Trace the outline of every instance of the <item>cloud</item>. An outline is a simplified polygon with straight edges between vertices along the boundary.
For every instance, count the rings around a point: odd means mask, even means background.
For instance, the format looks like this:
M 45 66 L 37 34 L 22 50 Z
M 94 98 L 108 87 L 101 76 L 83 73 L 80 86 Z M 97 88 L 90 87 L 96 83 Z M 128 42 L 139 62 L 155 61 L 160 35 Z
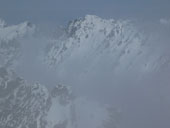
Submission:
M 162 25 L 166 25 L 170 26 L 170 19 L 168 19 L 162 18 L 161 20 L 160 18 L 160 22 Z

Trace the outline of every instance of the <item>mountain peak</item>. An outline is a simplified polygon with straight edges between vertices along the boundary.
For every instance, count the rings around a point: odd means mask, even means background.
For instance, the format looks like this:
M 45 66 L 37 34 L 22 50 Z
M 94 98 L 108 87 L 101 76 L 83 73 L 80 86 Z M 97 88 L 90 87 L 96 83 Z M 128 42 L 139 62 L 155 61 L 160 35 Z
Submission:
M 86 15 L 84 18 L 80 18 L 73 21 L 69 23 L 67 30 L 68 37 L 67 37 L 63 40 L 62 40 L 58 43 L 54 44 L 48 54 L 49 59 L 50 58 L 52 57 L 52 62 L 49 63 L 54 63 L 54 64 L 59 62 L 67 56 L 69 56 L 73 53 L 77 51 L 76 49 L 83 49 L 81 54 L 84 54 L 84 56 L 88 56 L 89 53 L 94 54 L 100 53 L 99 54 L 99 55 L 104 51 L 109 51 L 113 53 L 113 51 L 114 53 L 116 48 L 119 49 L 128 45 L 137 45 L 137 47 L 140 47 L 141 40 L 141 36 L 140 32 L 137 31 L 137 29 L 134 24 L 127 20 L 121 20 L 107 19 L 103 19 L 97 16 L 91 15 Z M 118 52 L 123 53 L 123 49 Z M 85 51 L 90 51 L 87 53 L 82 53 Z M 58 42 L 58 40 L 55 41 Z
M 87 35 L 91 35 L 104 34 L 106 38 L 111 33 L 113 33 L 113 31 L 118 31 L 114 34 L 120 34 L 121 31 L 127 28 L 133 31 L 134 29 L 134 25 L 128 20 L 121 20 L 107 19 L 103 19 L 97 16 L 93 15 L 87 15 L 83 18 L 81 18 L 71 21 L 68 26 L 67 31 L 68 34 L 73 37 L 81 38 L 83 35 L 87 37 Z
M 95 15 L 86 15 L 84 19 L 87 21 L 92 21 L 101 20 L 103 19 Z

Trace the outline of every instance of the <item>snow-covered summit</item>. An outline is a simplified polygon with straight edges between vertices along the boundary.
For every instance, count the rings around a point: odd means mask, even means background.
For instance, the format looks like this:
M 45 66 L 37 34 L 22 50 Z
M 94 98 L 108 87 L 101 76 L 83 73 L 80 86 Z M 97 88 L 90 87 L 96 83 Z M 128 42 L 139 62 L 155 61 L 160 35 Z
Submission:
M 120 21 L 116 21 L 113 19 L 108 20 L 100 18 L 100 17 L 93 15 L 87 15 L 83 18 L 77 19 L 70 22 L 68 26 L 68 29 L 67 30 L 70 35 L 81 36 L 84 34 L 88 34 L 89 32 L 89 34 L 93 32 L 102 32 L 100 33 L 104 32 L 106 36 L 107 36 L 112 29 L 116 26 L 119 29 L 121 29 L 121 26 L 125 23 L 129 21 L 123 21 L 125 22 Z M 105 31 L 103 30 L 104 28 L 105 30 Z
M 83 18 L 81 18 L 71 21 L 66 29 L 66 33 L 64 37 L 55 39 L 47 46 L 45 61 L 48 65 L 58 67 L 62 63 L 63 66 L 64 62 L 67 66 L 69 62 L 75 66 L 77 61 L 79 63 L 77 67 L 81 70 L 89 70 L 93 69 L 97 67 L 102 67 L 105 65 L 109 70 L 112 69 L 112 72 L 120 73 L 123 72 L 127 72 L 127 70 L 132 70 L 138 72 L 150 72 L 159 70 L 159 68 L 166 64 L 169 60 L 165 55 L 163 58 L 163 52 L 157 51 L 156 50 L 158 43 L 158 38 L 151 33 L 149 34 L 144 32 L 135 22 L 128 20 L 103 19 L 97 16 L 92 15 L 88 15 Z M 162 62 L 158 64 L 154 62 L 160 61 Z M 72 67 L 70 65 L 70 69 L 72 70 Z M 69 70 L 68 66 L 66 70 Z M 101 66 L 98 65 L 101 64 Z
M 93 62 L 89 62 L 92 63 L 96 60 L 97 56 L 98 57 L 102 55 L 106 55 L 111 57 L 113 59 L 109 60 L 118 63 L 124 58 L 127 63 L 126 59 L 131 59 L 135 56 L 141 53 L 142 47 L 142 46 L 145 42 L 145 37 L 140 33 L 132 22 L 127 20 L 116 20 L 112 19 L 108 20 L 107 19 L 103 19 L 99 17 L 91 15 L 88 15 L 83 18 L 77 19 L 69 23 L 68 28 L 67 26 L 66 33 L 69 35 L 64 39 L 60 40 L 60 39 L 53 40 L 52 44 L 49 45 L 47 54 L 46 61 L 49 65 L 56 65 L 61 62 L 66 60 L 72 56 L 83 55 L 80 57 L 84 57 Z

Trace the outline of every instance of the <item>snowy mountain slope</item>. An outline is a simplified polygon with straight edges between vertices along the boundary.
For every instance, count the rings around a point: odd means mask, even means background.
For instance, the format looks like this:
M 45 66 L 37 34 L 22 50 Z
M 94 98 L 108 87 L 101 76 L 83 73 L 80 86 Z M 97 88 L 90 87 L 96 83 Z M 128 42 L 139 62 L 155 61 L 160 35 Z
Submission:
M 20 39 L 26 35 L 28 35 L 34 32 L 35 28 L 35 26 L 28 22 L 25 22 L 18 25 L 13 25 L 7 26 L 5 22 L 6 21 L 0 20 L 0 61 L 0 66 L 7 66 L 12 65 L 13 61 L 19 56 L 20 46 L 21 44 Z
M 37 127 L 37 125 L 41 126 L 45 124 L 46 123 L 44 119 L 43 119 L 50 106 L 50 102 L 48 96 L 47 90 L 43 87 L 38 84 L 30 85 L 20 78 L 16 76 L 17 75 L 12 73 L 14 72 L 9 71 L 4 68 L 1 68 L 0 71 L 1 76 L 1 80 L 0 87 L 1 87 L 0 106 L 0 127 L 5 128 L 12 128 L 33 127 L 31 128 Z
M 59 71 L 62 67 L 61 65 L 68 70 L 74 67 L 74 65 L 79 65 L 74 68 L 77 68 L 83 72 L 87 71 L 87 70 L 91 71 L 95 69 L 97 71 L 104 67 L 108 68 L 108 70 L 112 69 L 112 73 L 113 72 L 117 74 L 126 73 L 128 69 L 128 71 L 142 72 L 145 73 L 156 71 L 163 65 L 169 65 L 169 60 L 170 60 L 167 56 L 163 55 L 163 51 L 156 51 L 157 44 L 155 43 L 156 38 L 141 30 L 136 24 L 131 21 L 125 20 L 115 20 L 111 19 L 109 20 L 103 19 L 99 17 L 91 15 L 88 15 L 83 18 L 75 20 L 69 23 L 68 28 L 66 28 L 66 34 L 59 38 L 55 39 L 47 46 L 46 53 L 45 61 L 48 65 L 57 67 L 60 66 L 58 69 Z M 154 62 L 162 61 L 158 64 Z M 72 66 L 67 66 L 70 64 Z
M 28 52 L 40 50 L 39 43 L 44 39 L 29 39 L 33 41 L 31 45 L 25 45 L 25 49 L 30 48 L 23 54 L 26 54 L 23 59 L 24 63 L 19 66 L 23 66 L 23 74 L 26 72 L 33 77 L 37 78 L 42 79 L 47 83 L 55 80 L 65 84 L 73 85 L 74 91 L 78 92 L 79 97 L 74 96 L 70 89 L 66 86 L 58 85 L 50 91 L 44 86 L 40 84 L 31 84 L 19 77 L 12 71 L 8 69 L 15 61 L 20 51 L 20 39 L 34 31 L 35 27 L 29 23 L 25 23 L 17 25 L 7 26 L 4 21 L 0 21 L 0 104 L 0 127 L 5 128 L 86 128 L 107 128 L 114 127 L 116 128 L 120 117 L 120 113 L 112 107 L 106 106 L 86 99 L 81 97 L 84 93 L 89 98 L 91 95 L 95 97 L 99 94 L 102 100 L 110 99 L 106 102 L 114 102 L 117 97 L 121 95 L 126 96 L 123 91 L 129 88 L 131 89 L 133 85 L 126 83 L 126 77 L 128 80 L 128 76 L 132 76 L 132 81 L 135 81 L 138 75 L 139 74 L 156 72 L 165 69 L 168 73 L 167 67 L 169 67 L 170 61 L 168 48 L 163 47 L 158 43 L 167 43 L 167 39 L 163 40 L 159 38 L 160 32 L 157 32 L 158 37 L 156 38 L 140 30 L 138 26 L 131 21 L 125 20 L 107 20 L 96 16 L 88 15 L 84 18 L 72 21 L 65 30 L 59 37 L 51 39 L 45 50 L 45 63 L 55 68 L 55 72 L 46 72 L 46 68 L 37 59 L 37 54 L 31 54 Z M 137 85 L 145 84 L 142 79 L 141 81 L 137 81 Z M 127 86 L 121 86 L 122 82 L 124 82 Z M 34 42 L 38 42 L 36 48 Z M 29 43 L 28 39 L 25 43 Z M 31 50 L 33 46 L 35 50 Z M 30 65 L 33 67 L 31 71 Z M 122 77 L 122 74 L 127 76 Z M 50 83 L 45 86 L 50 86 Z M 113 85 L 113 88 L 108 85 Z M 27 52 L 28 54 L 29 60 L 27 57 Z
M 86 127 L 87 123 L 89 128 L 109 128 L 111 124 L 110 125 L 110 120 L 115 122 L 112 122 L 112 126 L 117 126 L 117 117 L 118 119 L 117 111 L 111 111 L 105 107 L 101 107 L 99 104 L 85 100 L 81 98 L 78 99 L 74 97 L 71 91 L 68 87 L 61 85 L 57 85 L 51 92 L 46 89 L 45 86 L 38 84 L 29 84 L 24 80 L 16 75 L 15 73 L 11 71 L 1 67 L 0 70 L 0 127 L 3 128 L 81 128 Z M 111 114 L 115 115 L 115 117 L 109 115 Z
M 122 21 L 108 20 L 102 19 L 96 16 L 87 15 L 84 19 L 82 19 L 76 20 L 70 23 L 66 31 L 67 31 L 68 37 L 63 41 L 57 42 L 57 40 L 50 50 L 48 54 L 49 60 L 52 63 L 56 63 L 56 64 L 65 59 L 63 58 L 69 56 L 70 56 L 75 52 L 73 51 L 78 51 L 82 52 L 82 54 L 86 55 L 89 57 L 88 55 L 92 55 L 94 57 L 95 54 L 98 54 L 104 52 L 108 52 L 112 54 L 118 54 L 120 57 L 124 49 L 128 47 L 128 45 L 133 45 L 135 50 L 141 45 L 143 37 L 142 36 L 129 21 Z

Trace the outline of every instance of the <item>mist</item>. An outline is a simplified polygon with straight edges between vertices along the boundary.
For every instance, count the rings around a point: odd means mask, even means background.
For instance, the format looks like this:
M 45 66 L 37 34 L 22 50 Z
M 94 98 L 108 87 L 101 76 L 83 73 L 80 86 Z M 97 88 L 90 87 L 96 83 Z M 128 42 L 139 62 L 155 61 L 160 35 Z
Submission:
M 0 2 L 0 17 L 6 21 L 0 20 L 0 127 L 5 128 L 17 128 L 21 127 L 30 128 L 99 128 L 155 128 L 170 127 L 170 82 L 169 78 L 170 74 L 170 28 L 169 1 L 132 1 L 127 2 L 123 1 L 104 1 L 100 0 L 98 4 L 94 1 L 87 1 L 87 2 L 75 0 L 71 2 L 63 1 L 49 1 L 49 2 L 31 1 L 12 1 L 14 2 L 4 1 Z M 23 22 L 27 20 L 32 22 Z
M 76 51 L 73 55 L 73 57 L 67 60 L 57 67 L 50 67 L 43 62 L 43 58 L 40 58 L 44 55 L 43 51 L 48 44 L 51 38 L 53 38 L 48 32 L 48 30 L 44 30 L 42 34 L 38 34 L 35 36 L 28 37 L 21 40 L 22 44 L 22 51 L 20 60 L 18 65 L 16 69 L 19 75 L 23 77 L 27 80 L 33 83 L 38 82 L 45 85 L 50 89 L 56 85 L 57 83 L 61 83 L 67 85 L 71 85 L 74 93 L 79 97 L 87 97 L 87 98 L 101 103 L 102 104 L 108 104 L 117 108 L 121 110 L 121 115 L 120 128 L 136 127 L 141 128 L 143 127 L 150 128 L 152 127 L 157 128 L 164 126 L 169 126 L 169 109 L 170 105 L 169 92 L 170 87 L 169 84 L 169 67 L 164 67 L 160 69 L 151 71 L 141 71 L 137 65 L 133 65 L 133 70 L 121 69 L 123 71 L 116 71 L 119 73 L 115 75 L 113 64 L 110 60 L 112 56 L 108 57 L 108 55 L 103 55 L 95 62 L 89 58 L 86 60 L 84 59 L 84 55 L 89 55 L 85 52 L 81 52 L 84 50 Z M 169 34 L 169 29 L 167 25 L 162 25 L 158 20 L 154 23 L 146 22 L 139 25 L 140 30 L 149 35 L 147 50 L 147 56 L 148 54 L 152 57 L 139 59 L 139 63 L 143 63 L 146 59 L 151 59 L 160 55 L 166 56 L 168 61 L 169 57 L 169 39 L 168 32 Z M 56 31 L 51 33 L 52 36 L 54 32 L 55 33 L 62 33 L 61 28 L 56 27 Z M 121 65 L 117 65 L 116 68 L 120 68 Z M 38 29 L 36 33 L 40 33 Z M 155 64 L 162 62 L 154 62 Z M 59 37 L 56 36 L 56 41 Z

